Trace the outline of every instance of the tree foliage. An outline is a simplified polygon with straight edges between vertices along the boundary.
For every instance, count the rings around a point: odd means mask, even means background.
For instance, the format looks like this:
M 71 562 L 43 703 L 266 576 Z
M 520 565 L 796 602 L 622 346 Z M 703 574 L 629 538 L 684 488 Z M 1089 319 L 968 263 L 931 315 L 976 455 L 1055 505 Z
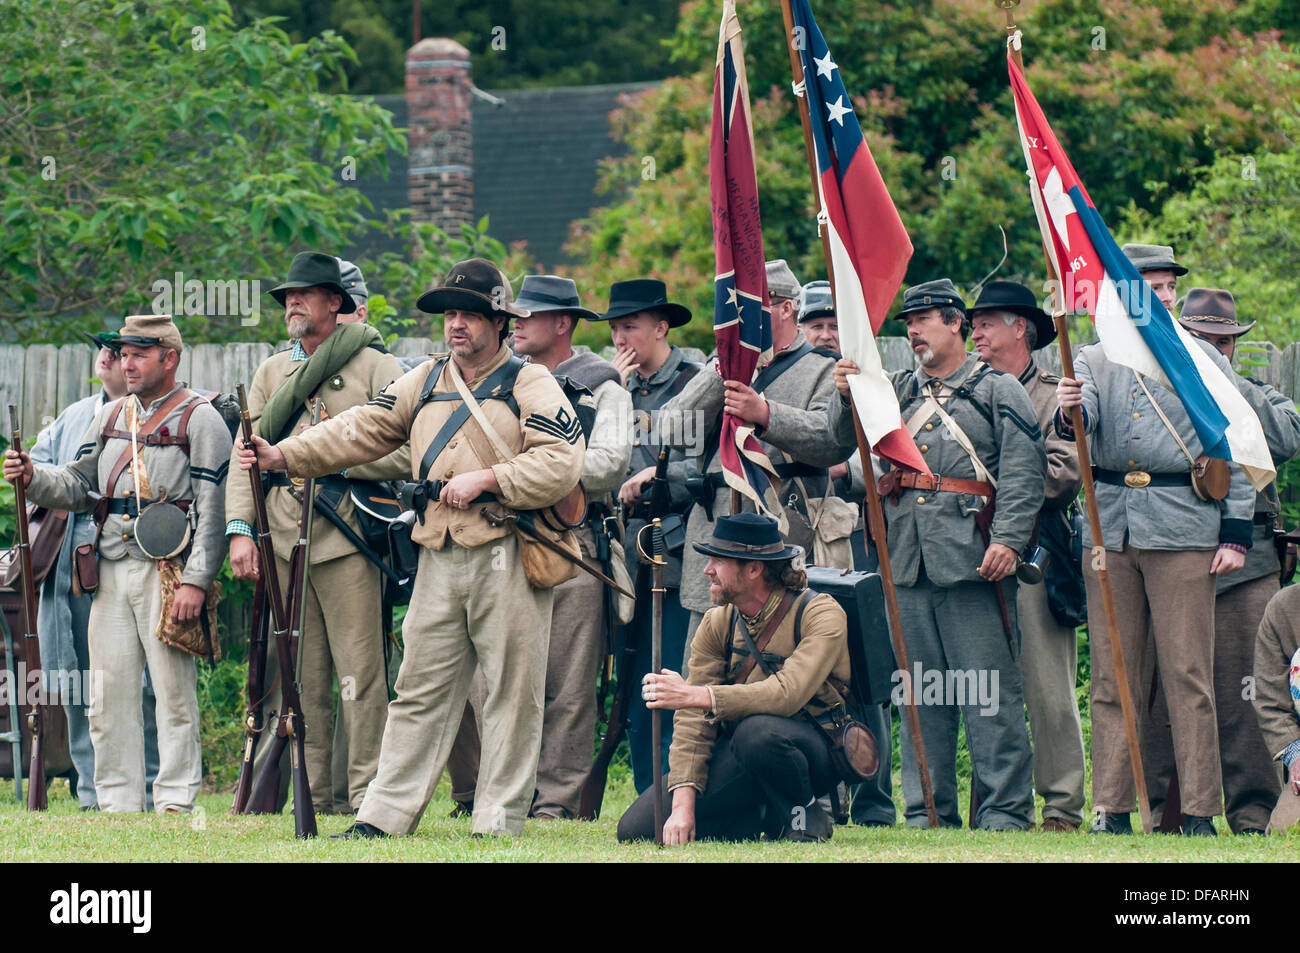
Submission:
M 1044 0 L 1018 8 L 1029 81 L 1105 220 L 1117 226 L 1126 210 L 1154 215 L 1176 196 L 1187 195 L 1222 155 L 1282 156 L 1291 146 L 1273 117 L 1292 103 L 1300 89 L 1300 60 L 1290 46 L 1298 30 L 1276 1 L 1176 0 L 1136 3 L 1113 0 Z M 930 0 L 904 5 L 818 0 L 814 6 L 875 157 L 916 246 L 907 283 L 944 275 L 969 288 L 995 266 L 1002 253 L 998 224 L 1007 229 L 1011 255 L 1000 275 L 1041 285 L 1043 266 L 1011 104 L 1001 10 L 990 0 Z M 698 0 L 684 4 L 672 49 L 685 74 L 639 95 L 620 110 L 614 125 L 630 154 L 606 163 L 601 176 L 609 204 L 575 227 L 571 250 L 587 264 L 573 272 L 587 288 L 637 274 L 658 274 L 700 315 L 711 314 L 712 249 L 707 206 L 707 144 L 718 5 Z M 740 11 L 754 113 L 765 246 L 769 257 L 787 257 L 804 281 L 824 275 L 778 0 L 749 0 Z M 707 320 L 685 332 L 687 341 L 707 345 Z M 653 162 L 654 178 L 644 177 L 647 156 Z

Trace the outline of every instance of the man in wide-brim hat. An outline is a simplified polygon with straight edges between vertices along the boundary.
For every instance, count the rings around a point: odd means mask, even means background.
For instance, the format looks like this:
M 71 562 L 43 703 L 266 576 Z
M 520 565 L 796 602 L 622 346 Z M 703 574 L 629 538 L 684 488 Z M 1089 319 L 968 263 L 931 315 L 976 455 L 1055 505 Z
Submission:
M 382 586 L 379 568 L 352 543 L 335 518 L 355 534 L 360 531 L 347 480 L 383 480 L 410 476 L 409 448 L 402 448 L 386 458 L 323 478 L 318 485 L 299 675 L 304 718 L 308 726 L 306 761 L 313 803 L 318 814 L 356 809 L 375 773 L 388 707 L 388 692 L 381 630 Z M 267 292 L 284 307 L 285 326 L 293 346 L 270 356 L 257 368 L 247 394 L 256 433 L 272 442 L 310 429 L 312 398 L 320 398 L 322 421 L 373 400 L 404 371 L 376 329 L 364 323 L 342 323 L 338 316 L 355 312 L 356 302 L 342 279 L 339 258 L 322 252 L 306 251 L 295 255 L 285 281 Z M 254 535 L 255 510 L 249 479 L 242 475 L 226 482 L 226 514 L 232 571 L 240 579 L 256 579 L 262 569 Z M 299 536 L 300 501 L 295 487 L 281 474 L 267 474 L 266 507 L 282 587 L 289 583 L 289 556 Z M 333 800 L 335 677 L 351 679 L 348 691 L 340 694 L 338 716 L 347 734 L 347 800 L 339 805 Z M 265 684 L 273 686 L 262 710 L 279 710 L 278 662 L 274 650 L 268 654 Z M 255 768 L 259 773 L 271 747 L 264 733 L 255 748 Z M 288 791 L 288 758 L 282 758 L 281 804 Z
M 1049 608 L 1045 579 L 1031 584 L 1021 580 L 1017 588 L 1017 607 L 1022 644 L 1019 659 L 1034 746 L 1034 786 L 1044 800 L 1042 826 L 1045 831 L 1074 831 L 1080 827 L 1085 799 L 1085 752 L 1076 697 L 1077 652 L 1074 626 L 1057 620 Z M 972 340 L 980 356 L 992 369 L 1017 378 L 1028 394 L 1046 442 L 1047 464 L 1044 507 L 1039 515 L 1039 533 L 1068 541 L 1070 530 L 1064 511 L 1077 495 L 1082 480 L 1075 445 L 1049 427 L 1058 406 L 1056 395 L 1057 376 L 1039 368 L 1032 353 L 1056 338 L 1056 328 L 1026 285 L 999 279 L 985 286 L 969 312 L 972 323 Z M 1049 564 L 1048 572 L 1078 572 L 1078 568 Z
M 1275 758 L 1289 771 L 1300 754 L 1268 746 L 1250 694 L 1240 691 L 1254 673 L 1257 637 L 1269 601 L 1279 590 L 1280 561 L 1273 539 L 1281 507 L 1275 482 L 1256 495 L 1251 544 L 1241 570 L 1217 580 L 1214 610 L 1213 683 L 1226 821 L 1234 833 L 1256 833 L 1265 830 L 1280 793 Z M 1233 294 L 1223 289 L 1193 288 L 1186 294 L 1178 321 L 1184 329 L 1213 345 L 1231 363 L 1237 340 L 1252 329 L 1256 322 L 1240 324 Z M 1261 423 L 1274 463 L 1278 467 L 1300 452 L 1300 415 L 1291 399 L 1269 385 L 1238 372 L 1234 380 Z M 1175 759 L 1162 677 L 1161 689 L 1149 707 L 1155 715 L 1142 727 L 1143 757 L 1154 812 L 1163 809 Z M 1259 684 L 1276 683 L 1277 672 L 1260 672 Z M 1273 658 L 1267 650 L 1260 657 Z
M 824 732 L 799 713 L 802 708 L 819 721 L 829 722 L 841 711 L 850 670 L 846 615 L 832 596 L 808 591 L 806 575 L 796 560 L 801 550 L 784 542 L 775 519 L 751 513 L 718 517 L 710 538 L 692 545 L 708 559 L 704 570 L 714 607 L 704 615 L 692 643 L 688 681 L 669 669 L 644 676 L 641 694 L 648 707 L 676 713 L 664 800 L 672 807 L 662 832 L 665 845 L 681 845 L 697 839 L 752 840 L 764 833 L 793 840 L 826 840 L 832 836 L 833 820 L 815 803 L 838 783 Z M 618 822 L 619 841 L 650 839 L 654 834 L 653 790 L 644 792 Z M 763 656 L 763 664 L 752 663 L 746 634 Z

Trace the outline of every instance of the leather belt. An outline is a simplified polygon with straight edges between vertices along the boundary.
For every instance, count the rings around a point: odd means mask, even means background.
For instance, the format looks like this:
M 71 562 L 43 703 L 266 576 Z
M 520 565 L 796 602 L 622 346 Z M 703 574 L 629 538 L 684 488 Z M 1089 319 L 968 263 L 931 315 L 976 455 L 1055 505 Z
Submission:
M 105 515 L 125 515 L 134 518 L 139 515 L 139 504 L 135 497 L 103 499 L 96 508 L 95 514 L 98 519 L 101 512 Z M 180 508 L 183 512 L 187 512 L 192 502 L 188 500 L 165 500 Z M 151 499 L 145 501 L 145 507 L 160 501 Z
M 960 493 L 988 497 L 995 491 L 989 482 L 939 476 L 927 476 L 916 473 L 891 470 L 880 479 L 878 489 L 882 496 L 896 496 L 900 489 L 905 488 L 929 491 Z
M 773 465 L 778 477 L 782 479 L 790 479 L 798 477 L 810 477 L 825 476 L 828 471 L 826 467 L 818 467 L 796 461 Z
M 1123 471 L 1111 470 L 1094 466 L 1093 475 L 1095 480 L 1109 485 L 1122 486 L 1133 488 L 1180 486 L 1191 486 L 1192 481 L 1190 472 L 1168 473 L 1150 473 L 1139 470 Z
M 403 482 L 399 486 L 399 498 L 404 508 L 410 508 L 415 512 L 420 523 L 424 524 L 424 514 L 428 506 L 437 502 L 447 481 L 437 480 Z M 483 493 L 469 501 L 470 505 L 481 503 L 496 502 L 498 497 L 491 493 Z

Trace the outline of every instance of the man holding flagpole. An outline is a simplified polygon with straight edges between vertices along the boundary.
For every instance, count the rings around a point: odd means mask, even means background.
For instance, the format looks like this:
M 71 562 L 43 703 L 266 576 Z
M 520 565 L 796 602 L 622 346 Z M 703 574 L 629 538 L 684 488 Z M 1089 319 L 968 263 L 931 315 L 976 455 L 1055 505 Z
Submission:
M 980 802 L 973 826 L 991 830 L 1026 830 L 1033 826 L 1032 758 L 1025 723 L 1016 621 L 1016 568 L 1043 503 L 1046 457 L 1034 407 L 1016 378 L 992 370 L 964 348 L 969 326 L 964 303 L 949 279 L 939 279 L 908 288 L 900 314 L 921 367 L 888 375 L 909 433 L 915 437 L 931 474 L 890 469 L 880 481 L 888 524 L 887 539 L 924 744 L 929 761 L 940 826 L 961 827 L 956 778 L 958 719 L 963 719 Z M 911 826 L 928 826 L 909 722 L 901 722 L 905 820 Z M 830 422 L 843 444 L 855 441 L 849 403 L 851 378 L 860 368 L 847 358 L 836 365 L 835 378 L 841 397 L 831 403 Z M 895 704 L 909 704 L 906 685 L 896 681 Z M 970 687 L 983 677 L 985 688 L 978 701 Z
M 1021 37 L 1017 30 L 1009 35 L 1008 68 L 1031 196 L 1051 271 L 1061 277 L 1057 300 L 1062 313 L 1085 311 L 1093 318 L 1100 343 L 1084 348 L 1057 387 L 1060 408 L 1054 424 L 1063 436 L 1074 436 L 1073 418 L 1091 439 L 1081 461 L 1091 458 L 1096 486 L 1084 545 L 1093 551 L 1084 558 L 1092 645 L 1111 647 L 1111 652 L 1093 652 L 1091 713 L 1093 722 L 1093 807 L 1100 812 L 1095 830 L 1128 834 L 1138 790 L 1133 716 L 1140 702 L 1138 684 L 1126 674 L 1138 671 L 1150 623 L 1168 699 L 1188 835 L 1214 835 L 1212 817 L 1223 809 L 1212 670 L 1215 578 L 1241 569 L 1250 546 L 1254 495 L 1274 478 L 1273 464 L 1259 421 L 1234 384 L 1230 366 L 1220 353 L 1179 326 L 1111 236 L 1032 93 L 1017 61 Z

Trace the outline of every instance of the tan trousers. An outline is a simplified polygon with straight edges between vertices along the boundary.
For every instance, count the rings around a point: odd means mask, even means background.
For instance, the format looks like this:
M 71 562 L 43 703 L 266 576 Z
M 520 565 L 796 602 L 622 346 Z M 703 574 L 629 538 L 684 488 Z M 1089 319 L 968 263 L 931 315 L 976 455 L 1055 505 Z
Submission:
M 1120 631 L 1120 640 L 1134 712 L 1139 718 L 1148 699 L 1141 684 L 1142 660 L 1150 628 L 1170 707 L 1175 760 L 1179 771 L 1184 813 L 1210 817 L 1222 813 L 1222 789 L 1213 684 L 1215 579 L 1208 573 L 1214 551 L 1158 551 L 1125 546 L 1123 552 L 1105 552 Z M 1085 552 L 1085 580 L 1088 598 L 1092 675 L 1091 696 L 1093 787 L 1093 807 L 1111 813 L 1130 813 L 1136 809 L 1136 795 L 1098 576 Z
M 476 668 L 465 705 L 460 725 L 449 756 L 446 771 L 450 785 L 452 799 L 462 804 L 472 805 L 474 801 L 481 756 L 481 722 L 483 706 L 487 694 L 486 683 L 481 670 Z
M 99 561 L 100 583 L 90 610 L 88 639 L 91 680 L 88 712 L 91 741 L 95 752 L 95 792 L 101 811 L 141 812 L 146 809 L 144 739 L 140 689 L 146 664 L 155 690 L 159 769 L 153 784 L 154 811 L 162 813 L 168 809 L 190 811 L 201 784 L 201 761 L 195 658 L 160 642 L 155 635 L 161 608 L 160 576 L 152 561 L 127 558 Z
M 1043 819 L 1055 818 L 1076 826 L 1081 823 L 1084 804 L 1085 754 L 1075 690 L 1077 671 L 1077 643 L 1074 629 L 1061 625 L 1050 613 L 1045 584 L 1029 585 L 1022 583 L 1017 588 L 1017 617 L 1022 639 L 1019 660 L 1033 744 L 1035 789 L 1044 800 Z
M 555 589 L 546 677 L 544 722 L 533 813 L 561 817 L 576 818 L 582 787 L 592 767 L 597 710 L 596 686 L 606 642 L 604 584 L 583 571 Z M 589 526 L 576 530 L 585 560 L 595 565 L 594 541 Z
M 379 570 L 358 553 L 311 566 L 299 676 L 306 731 L 306 759 L 313 804 L 317 814 L 334 812 L 332 765 L 334 728 L 334 678 L 338 677 L 340 713 L 348 743 L 346 750 L 349 806 L 358 807 L 376 771 L 388 704 L 380 623 L 381 595 Z M 268 638 L 266 684 L 274 686 L 263 706 L 269 732 L 275 729 L 269 713 L 281 709 L 278 657 L 273 637 Z M 289 789 L 289 756 L 281 757 L 281 807 Z M 258 742 L 254 768 L 259 772 L 270 747 L 268 734 Z M 289 584 L 289 563 L 277 558 L 277 568 L 282 589 Z
M 533 590 L 523 575 L 512 536 L 468 550 L 450 541 L 442 551 L 422 549 L 414 595 L 404 625 L 405 654 L 383 739 L 378 774 L 368 789 L 356 818 L 395 835 L 414 832 L 443 772 L 461 721 L 475 665 L 481 666 L 488 688 L 482 714 L 482 756 L 475 799 L 472 831 L 487 834 L 521 834 L 535 787 L 543 717 L 546 663 L 552 606 L 552 590 Z
M 1233 833 L 1248 829 L 1263 830 L 1277 801 L 1280 787 L 1279 763 L 1271 760 L 1253 707 L 1253 668 L 1256 634 L 1269 599 L 1280 590 L 1277 576 L 1272 574 L 1231 588 L 1217 597 L 1215 607 L 1214 689 L 1226 818 Z M 1154 822 L 1160 823 L 1175 762 L 1164 690 L 1157 688 L 1153 699 L 1149 693 L 1157 676 L 1154 653 L 1147 649 L 1142 678 L 1144 701 L 1141 718 L 1143 759 Z

